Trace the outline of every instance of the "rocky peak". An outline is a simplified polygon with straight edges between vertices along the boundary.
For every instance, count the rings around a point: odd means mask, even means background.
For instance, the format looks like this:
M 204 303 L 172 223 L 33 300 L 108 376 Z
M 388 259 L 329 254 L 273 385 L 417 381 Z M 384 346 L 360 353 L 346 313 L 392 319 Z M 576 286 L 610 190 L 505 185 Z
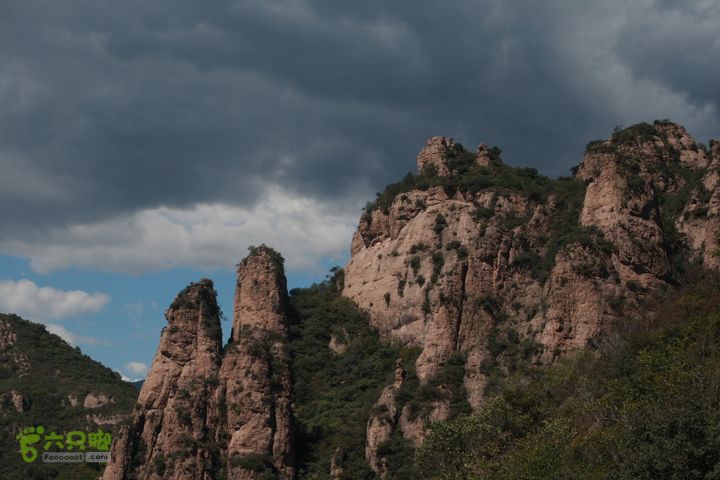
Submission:
M 417 156 L 417 162 L 418 172 L 422 173 L 434 169 L 437 175 L 443 176 L 447 176 L 451 174 L 450 170 L 447 164 L 447 158 L 454 155 L 460 151 L 452 138 L 441 136 L 436 136 L 427 140 L 426 144 Z
M 417 166 L 419 174 L 428 173 L 433 173 L 441 177 L 448 177 L 456 174 L 459 168 L 470 165 L 491 166 L 499 163 L 499 157 L 497 149 L 491 148 L 484 144 L 479 144 L 476 155 L 466 151 L 462 145 L 454 142 L 452 138 L 441 136 L 436 136 L 427 140 L 426 144 L 417 156 Z
M 229 478 L 255 479 L 264 471 L 275 475 L 282 480 L 295 478 L 291 421 L 290 372 L 286 350 L 288 311 L 288 296 L 282 256 L 273 249 L 263 245 L 259 247 L 251 247 L 251 253 L 239 264 L 235 298 L 232 344 L 227 349 L 220 371 L 220 384 L 215 396 L 215 414 L 218 427 L 218 438 L 227 438 L 227 470 Z
M 221 357 L 221 342 L 220 313 L 213 284 L 208 278 L 190 285 L 180 292 L 165 313 L 168 324 L 163 330 L 158 349 L 139 396 L 130 425 L 123 430 L 113 445 L 112 459 L 105 471 L 103 479 L 146 478 L 181 479 L 186 478 L 211 479 L 218 460 L 207 446 L 209 439 L 207 425 L 209 400 L 216 386 Z
M 283 259 L 277 252 L 267 246 L 263 245 L 258 247 L 252 247 L 251 252 L 237 267 L 237 280 L 234 306 L 233 341 L 239 340 L 241 332 L 258 329 L 284 335 L 287 329 L 285 315 L 288 303 L 286 281 L 283 271 Z
M 216 294 L 213 283 L 210 279 L 204 278 L 198 282 L 190 284 L 178 294 L 165 313 L 168 324 L 163 330 L 160 343 L 160 349 L 164 356 L 180 363 L 185 363 L 191 359 L 198 344 L 210 347 L 212 351 L 219 354 L 221 348 L 222 338 L 220 324 L 220 310 L 216 300 Z
M 708 168 L 710 158 L 707 149 L 696 143 L 692 136 L 682 126 L 665 120 L 652 123 L 641 123 L 622 129 L 617 128 L 607 140 L 598 140 L 588 143 L 583 161 L 578 168 L 578 177 L 587 180 L 593 178 L 607 161 L 613 163 L 618 173 L 627 179 L 637 175 L 654 182 L 659 189 L 672 191 L 682 186 L 677 184 L 673 174 L 679 173 L 678 169 L 687 168 L 695 170 Z
M 482 142 L 478 147 L 476 155 L 476 165 L 488 167 L 498 163 L 499 161 L 499 156 L 496 148 L 491 148 Z
M 668 121 L 657 121 L 652 124 L 642 123 L 621 130 L 617 129 L 608 140 L 589 143 L 585 156 L 577 171 L 577 178 L 584 180 L 588 187 L 581 216 L 581 224 L 599 228 L 605 236 L 618 246 L 618 259 L 624 267 L 624 279 L 640 282 L 645 287 L 659 287 L 657 280 L 668 281 L 672 271 L 670 255 L 675 247 L 668 242 L 668 232 L 678 229 L 687 237 L 692 255 L 703 256 L 709 266 L 715 262 L 706 246 L 714 245 L 715 221 L 708 221 L 710 195 L 717 182 L 717 174 L 708 169 L 714 157 L 712 140 L 710 150 L 698 144 L 683 127 Z

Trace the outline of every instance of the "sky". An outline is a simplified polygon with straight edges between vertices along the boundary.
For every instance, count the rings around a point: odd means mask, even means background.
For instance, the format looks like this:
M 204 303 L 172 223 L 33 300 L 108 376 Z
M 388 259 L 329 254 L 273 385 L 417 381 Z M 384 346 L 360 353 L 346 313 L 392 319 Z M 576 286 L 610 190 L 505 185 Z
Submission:
M 302 0 L 197 2 L 185 0 L 0 0 L 0 309 L 37 321 L 129 379 L 143 378 L 154 355 L 167 306 L 186 284 L 205 276 L 214 279 L 222 308 L 231 313 L 235 266 L 250 246 L 266 242 L 284 255 L 291 288 L 322 280 L 330 267 L 347 262 L 351 237 L 363 205 L 388 184 L 415 170 L 415 156 L 429 136 L 447 135 L 471 148 L 480 143 L 500 146 L 506 164 L 534 167 L 549 176 L 565 175 L 580 161 L 587 141 L 608 137 L 615 126 L 667 118 L 684 125 L 701 143 L 720 136 L 720 2 L 713 0 L 532 0 L 364 1 Z

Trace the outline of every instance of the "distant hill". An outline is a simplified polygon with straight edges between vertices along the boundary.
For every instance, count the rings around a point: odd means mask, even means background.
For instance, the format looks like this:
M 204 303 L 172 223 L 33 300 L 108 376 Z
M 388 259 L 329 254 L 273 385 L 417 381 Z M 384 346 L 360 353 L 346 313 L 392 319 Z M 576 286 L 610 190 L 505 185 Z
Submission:
M 102 472 L 104 464 L 83 463 L 71 464 L 45 464 L 39 459 L 27 464 L 20 456 L 17 435 L 24 428 L 41 425 L 47 433 L 67 433 L 74 430 L 93 432 L 100 428 L 115 435 L 118 425 L 132 409 L 138 393 L 136 387 L 122 380 L 117 373 L 95 361 L 54 334 L 48 333 L 44 326 L 27 321 L 17 316 L 0 314 L 0 453 L 0 476 L 3 480 L 35 478 L 50 478 L 80 480 L 97 478 Z

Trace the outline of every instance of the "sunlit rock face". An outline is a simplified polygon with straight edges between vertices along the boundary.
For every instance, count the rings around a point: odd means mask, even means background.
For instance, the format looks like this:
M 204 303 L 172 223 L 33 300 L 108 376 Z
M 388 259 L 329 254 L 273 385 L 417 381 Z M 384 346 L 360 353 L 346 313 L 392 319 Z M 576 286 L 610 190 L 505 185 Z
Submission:
M 487 345 L 499 331 L 514 331 L 515 341 L 526 347 L 533 363 L 546 364 L 601 337 L 623 315 L 634 310 L 648 293 L 673 285 L 673 255 L 679 251 L 678 238 L 684 234 L 688 255 L 716 269 L 719 261 L 715 254 L 718 232 L 720 144 L 711 141 L 709 149 L 697 144 L 683 127 L 664 121 L 652 125 L 642 124 L 615 133 L 607 140 L 589 143 L 584 158 L 571 179 L 541 183 L 542 192 L 523 190 L 522 182 L 534 173 L 508 167 L 499 162 L 498 150 L 482 145 L 472 154 L 448 137 L 432 137 L 417 156 L 418 172 L 425 172 L 412 188 L 398 188 L 399 193 L 380 199 L 362 215 L 351 245 L 351 258 L 345 268 L 343 294 L 369 313 L 372 325 L 390 341 L 423 349 L 415 367 L 421 383 L 430 380 L 455 351 L 463 352 L 467 357 L 465 384 L 472 407 L 480 407 L 487 378 L 482 366 L 491 356 Z M 482 185 L 482 178 L 493 178 L 498 185 Z

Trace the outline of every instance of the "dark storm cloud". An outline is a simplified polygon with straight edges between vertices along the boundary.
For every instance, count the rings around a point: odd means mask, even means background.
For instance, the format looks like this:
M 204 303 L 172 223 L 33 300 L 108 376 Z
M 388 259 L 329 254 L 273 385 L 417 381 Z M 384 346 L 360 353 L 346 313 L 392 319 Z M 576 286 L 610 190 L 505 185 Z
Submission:
M 563 174 L 579 161 L 586 141 L 607 134 L 615 124 L 669 117 L 686 124 L 701 139 L 718 132 L 718 52 L 720 25 L 715 2 L 637 2 L 632 8 L 624 2 L 504 1 L 395 2 L 253 1 L 230 2 L 65 0 L 49 1 L 0 2 L 0 176 L 0 235 L 28 238 L 46 227 L 93 221 L 160 205 L 183 206 L 216 201 L 250 206 L 270 183 L 341 208 L 355 208 L 357 197 L 378 189 L 414 168 L 414 156 L 428 135 L 447 134 L 471 146 L 482 141 L 502 146 L 507 162 L 534 166 L 551 175 Z
M 658 80 L 675 91 L 685 94 L 690 101 L 700 106 L 708 104 L 713 105 L 717 110 L 720 99 L 720 5 L 715 1 L 682 2 L 675 0 L 663 0 L 658 3 L 658 7 L 637 18 L 637 22 L 630 28 L 624 29 L 618 40 L 617 51 L 618 56 L 636 76 Z

